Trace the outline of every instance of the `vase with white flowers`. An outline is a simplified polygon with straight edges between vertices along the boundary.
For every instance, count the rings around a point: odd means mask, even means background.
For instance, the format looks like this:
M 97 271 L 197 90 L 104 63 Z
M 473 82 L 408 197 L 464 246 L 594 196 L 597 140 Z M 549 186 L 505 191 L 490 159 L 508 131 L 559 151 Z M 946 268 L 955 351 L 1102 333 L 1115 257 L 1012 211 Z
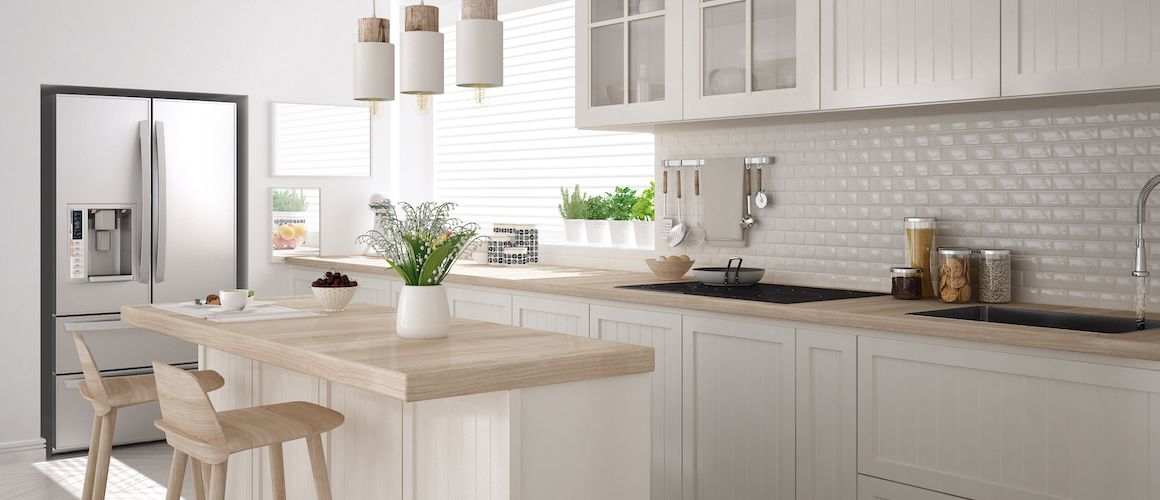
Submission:
M 404 202 L 393 204 L 388 200 L 369 205 L 382 226 L 359 237 L 357 243 L 368 244 L 404 279 L 405 285 L 400 295 L 397 311 L 396 327 L 398 335 L 405 338 L 443 338 L 450 330 L 450 317 L 446 291 L 441 283 L 465 249 L 478 239 L 479 227 L 473 223 L 465 223 L 450 216 L 456 204 L 427 202 L 414 206 Z

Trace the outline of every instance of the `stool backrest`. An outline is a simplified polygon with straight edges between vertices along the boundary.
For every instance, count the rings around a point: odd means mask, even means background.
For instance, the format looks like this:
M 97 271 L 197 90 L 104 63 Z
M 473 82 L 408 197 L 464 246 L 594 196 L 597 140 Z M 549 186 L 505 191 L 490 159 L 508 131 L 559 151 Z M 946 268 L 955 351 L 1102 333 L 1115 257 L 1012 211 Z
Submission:
M 155 361 L 153 366 L 163 421 L 187 436 L 215 446 L 226 446 L 226 440 L 215 410 L 196 378 L 189 372 Z
M 91 399 L 97 399 L 101 401 L 106 401 L 108 397 L 99 369 L 89 347 L 83 337 L 78 333 L 75 332 L 72 334 L 77 351 L 82 371 L 84 376 L 88 393 L 84 395 Z

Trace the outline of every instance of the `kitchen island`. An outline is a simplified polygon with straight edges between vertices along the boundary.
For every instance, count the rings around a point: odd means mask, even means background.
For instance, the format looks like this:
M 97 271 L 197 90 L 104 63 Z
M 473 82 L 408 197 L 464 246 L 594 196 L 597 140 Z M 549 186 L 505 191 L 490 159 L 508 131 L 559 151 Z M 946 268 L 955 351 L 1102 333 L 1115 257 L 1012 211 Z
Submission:
M 344 413 L 347 421 L 325 439 L 335 498 L 434 499 L 649 498 L 649 374 L 655 365 L 651 348 L 453 318 L 450 337 L 436 340 L 404 340 L 394 334 L 395 310 L 377 305 L 353 304 L 345 311 L 316 317 L 250 322 L 216 323 L 143 305 L 123 307 L 123 322 L 201 345 L 201 364 L 224 375 L 226 387 L 210 395 L 217 410 L 296 400 L 318 403 Z M 266 498 L 270 492 L 265 451 L 254 450 L 230 459 L 229 498 Z M 305 445 L 294 442 L 285 453 L 287 490 L 300 498 L 314 497 Z M 314 297 L 278 298 L 277 304 L 301 310 L 321 311 Z

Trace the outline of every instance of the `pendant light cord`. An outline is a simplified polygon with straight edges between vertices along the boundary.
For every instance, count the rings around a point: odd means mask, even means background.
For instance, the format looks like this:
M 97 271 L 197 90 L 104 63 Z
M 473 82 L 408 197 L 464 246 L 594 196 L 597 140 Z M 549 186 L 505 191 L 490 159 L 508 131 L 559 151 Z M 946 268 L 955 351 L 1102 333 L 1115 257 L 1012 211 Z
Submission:
M 372 2 L 372 17 L 378 18 L 377 17 L 377 0 L 371 0 Z

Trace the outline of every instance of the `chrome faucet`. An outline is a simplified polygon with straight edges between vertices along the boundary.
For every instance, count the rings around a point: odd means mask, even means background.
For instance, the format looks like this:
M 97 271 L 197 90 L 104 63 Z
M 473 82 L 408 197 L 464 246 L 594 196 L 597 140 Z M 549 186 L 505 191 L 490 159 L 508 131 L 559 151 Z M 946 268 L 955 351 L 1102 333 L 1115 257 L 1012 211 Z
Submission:
M 1146 205 L 1148 198 L 1151 193 L 1160 183 L 1160 174 L 1158 174 L 1145 183 L 1138 196 L 1137 201 L 1137 220 L 1136 256 L 1135 265 L 1132 275 L 1136 277 L 1145 278 L 1150 276 L 1147 266 L 1147 253 L 1144 226 L 1146 222 Z

